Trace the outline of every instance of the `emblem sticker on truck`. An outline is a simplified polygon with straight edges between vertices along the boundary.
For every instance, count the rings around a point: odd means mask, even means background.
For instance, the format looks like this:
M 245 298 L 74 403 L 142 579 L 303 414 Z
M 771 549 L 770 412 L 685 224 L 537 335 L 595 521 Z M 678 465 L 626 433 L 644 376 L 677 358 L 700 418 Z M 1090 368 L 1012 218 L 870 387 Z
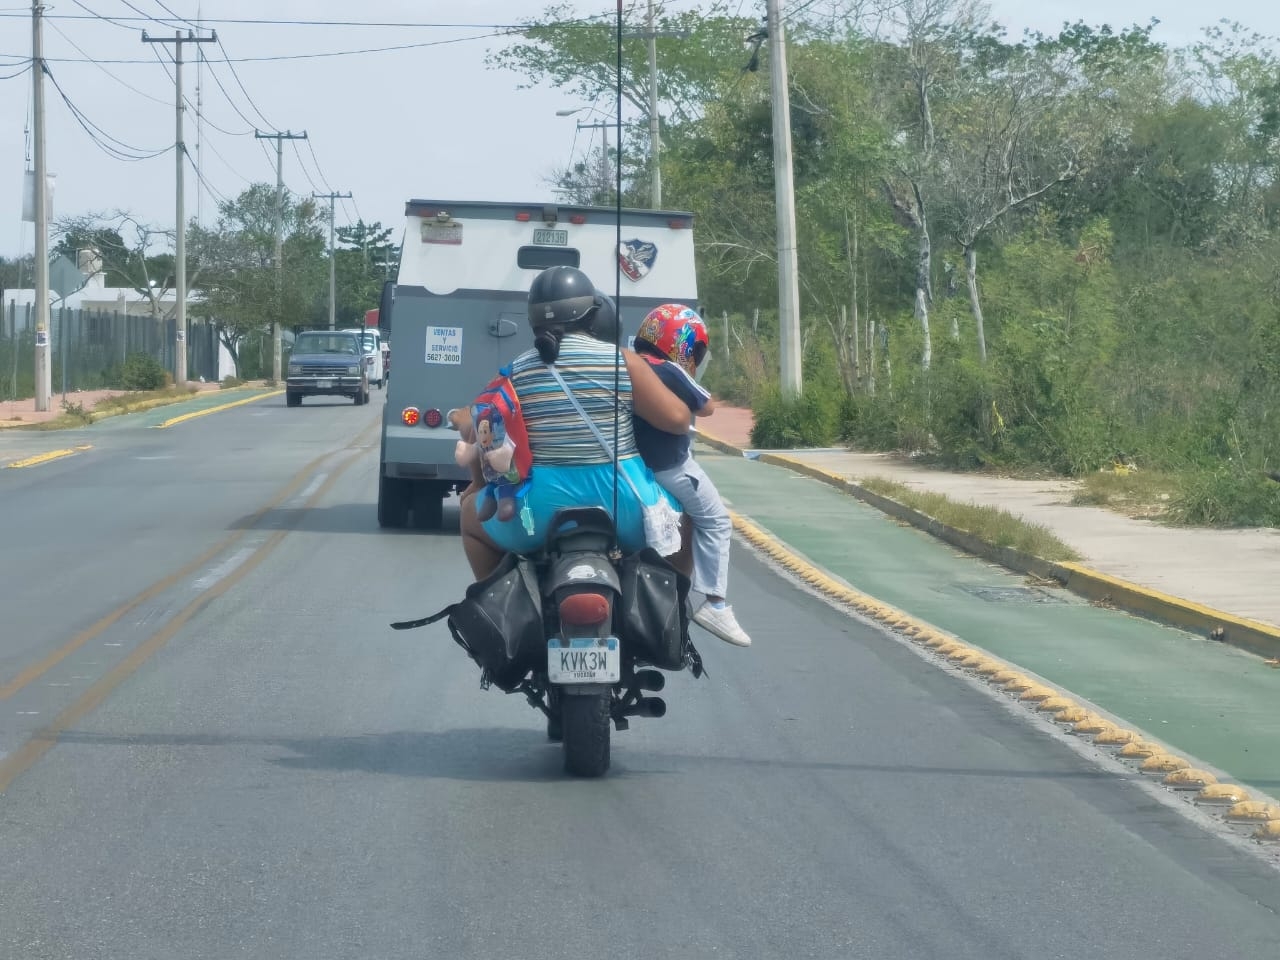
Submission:
M 427 330 L 425 362 L 429 364 L 449 364 L 460 365 L 462 361 L 462 328 L 429 326 Z
M 620 243 L 618 257 L 621 270 L 631 281 L 636 282 L 642 279 L 652 268 L 659 252 L 656 244 L 638 239 L 632 239 Z

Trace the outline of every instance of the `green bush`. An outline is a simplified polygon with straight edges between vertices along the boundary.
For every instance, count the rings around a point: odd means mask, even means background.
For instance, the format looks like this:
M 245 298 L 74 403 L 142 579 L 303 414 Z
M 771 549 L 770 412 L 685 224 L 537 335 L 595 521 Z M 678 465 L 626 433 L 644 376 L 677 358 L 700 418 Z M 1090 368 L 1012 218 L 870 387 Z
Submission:
M 1233 466 L 1225 466 L 1212 470 L 1197 470 L 1183 475 L 1177 492 L 1171 501 L 1168 516 L 1172 522 L 1195 525 L 1251 527 L 1280 526 L 1280 484 L 1259 471 L 1243 470 Z
M 808 387 L 799 398 L 786 398 L 775 385 L 761 392 L 754 406 L 754 424 L 751 435 L 753 447 L 768 449 L 782 449 L 829 446 L 837 440 L 841 431 L 841 403 L 839 395 L 830 390 L 815 386 Z
M 120 384 L 123 389 L 141 391 L 157 390 L 165 386 L 166 374 L 161 364 L 148 354 L 138 352 L 128 355 L 120 371 Z

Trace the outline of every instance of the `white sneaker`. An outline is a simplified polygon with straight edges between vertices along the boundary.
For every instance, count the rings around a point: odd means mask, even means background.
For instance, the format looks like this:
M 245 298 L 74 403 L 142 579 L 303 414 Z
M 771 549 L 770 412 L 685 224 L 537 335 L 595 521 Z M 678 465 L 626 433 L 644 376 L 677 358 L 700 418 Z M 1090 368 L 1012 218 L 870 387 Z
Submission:
M 694 613 L 692 620 L 706 630 L 726 642 L 743 648 L 751 645 L 751 639 L 737 622 L 731 607 L 727 605 L 719 608 L 713 607 L 709 602 L 706 602 Z

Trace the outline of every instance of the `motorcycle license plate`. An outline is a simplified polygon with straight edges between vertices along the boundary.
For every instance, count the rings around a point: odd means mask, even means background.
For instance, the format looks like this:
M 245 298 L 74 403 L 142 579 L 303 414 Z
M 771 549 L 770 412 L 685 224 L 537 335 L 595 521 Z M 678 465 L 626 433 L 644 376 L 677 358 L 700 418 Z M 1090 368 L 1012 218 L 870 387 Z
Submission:
M 603 638 L 579 638 L 568 640 L 568 646 L 561 646 L 561 641 L 553 639 L 548 642 L 548 678 L 551 683 L 562 684 L 604 683 L 611 684 L 619 682 L 621 670 L 620 642 L 616 637 Z

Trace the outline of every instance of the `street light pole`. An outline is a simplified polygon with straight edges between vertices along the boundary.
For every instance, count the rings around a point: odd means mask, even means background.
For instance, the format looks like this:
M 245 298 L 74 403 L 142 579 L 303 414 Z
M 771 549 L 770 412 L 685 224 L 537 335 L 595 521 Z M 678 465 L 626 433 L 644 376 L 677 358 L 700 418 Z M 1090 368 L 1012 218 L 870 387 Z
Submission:
M 776 206 L 781 382 L 783 395 L 799 396 L 803 390 L 797 250 L 789 96 L 784 25 L 781 13 L 781 0 L 767 0 L 767 26 L 770 65 L 773 131 L 773 151 Z

